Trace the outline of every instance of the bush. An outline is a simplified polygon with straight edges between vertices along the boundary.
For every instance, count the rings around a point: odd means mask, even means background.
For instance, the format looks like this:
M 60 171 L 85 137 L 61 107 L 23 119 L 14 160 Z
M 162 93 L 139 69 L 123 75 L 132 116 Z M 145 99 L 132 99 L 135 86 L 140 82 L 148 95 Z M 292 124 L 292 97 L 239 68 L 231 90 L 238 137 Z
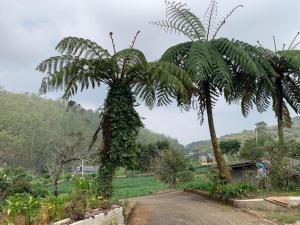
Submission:
M 162 151 L 160 155 L 157 159 L 156 166 L 155 171 L 156 169 L 156 175 L 158 179 L 165 183 L 174 188 L 176 185 L 176 181 L 178 172 L 186 170 L 188 166 L 188 164 L 187 160 L 181 152 L 172 149 L 169 149 Z
M 257 187 L 249 183 L 237 183 L 235 184 L 227 184 L 219 186 L 219 187 L 216 194 L 218 198 L 220 198 L 225 201 L 229 199 L 236 198 L 243 198 L 247 197 L 249 193 L 256 191 L 257 191 Z
M 41 204 L 40 216 L 44 223 L 45 222 L 46 222 L 50 224 L 50 222 L 58 221 L 64 218 L 64 214 L 65 204 L 69 201 L 70 201 L 71 196 L 67 194 L 62 194 L 58 196 L 50 195 L 45 199 L 43 201 Z
M 183 171 L 182 171 L 177 174 L 178 181 L 181 183 L 183 183 L 192 182 L 194 179 L 194 175 L 193 171 L 187 170 Z
M 38 215 L 39 210 L 40 206 L 40 199 L 32 197 L 32 196 L 24 194 L 16 194 L 14 195 L 9 197 L 6 201 L 3 210 L 7 216 L 7 218 L 6 223 L 10 224 L 14 224 L 14 221 L 18 215 L 23 215 L 25 218 L 25 225 L 33 225 L 35 219 Z
M 232 198 L 243 198 L 247 197 L 249 193 L 257 191 L 257 187 L 249 183 L 229 183 L 227 184 L 219 178 L 219 175 L 215 172 L 210 172 L 208 176 L 208 181 L 202 179 L 204 178 L 196 177 L 194 181 L 190 182 L 188 182 L 180 186 L 182 188 L 186 188 L 203 190 L 209 192 L 209 194 L 213 197 L 221 199 L 225 201 Z
M 262 147 L 262 145 L 257 144 L 255 138 L 254 139 L 250 139 L 246 140 L 245 141 L 240 151 L 240 157 L 244 159 L 251 160 L 257 160 L 264 156 L 265 152 L 266 152 L 264 147 Z
M 220 179 L 219 175 L 215 172 L 211 172 L 209 175 L 209 179 L 207 189 L 210 195 L 217 198 L 221 199 L 225 201 L 232 198 L 245 198 L 248 194 L 257 190 L 257 187 L 249 183 L 224 183 L 224 181 Z

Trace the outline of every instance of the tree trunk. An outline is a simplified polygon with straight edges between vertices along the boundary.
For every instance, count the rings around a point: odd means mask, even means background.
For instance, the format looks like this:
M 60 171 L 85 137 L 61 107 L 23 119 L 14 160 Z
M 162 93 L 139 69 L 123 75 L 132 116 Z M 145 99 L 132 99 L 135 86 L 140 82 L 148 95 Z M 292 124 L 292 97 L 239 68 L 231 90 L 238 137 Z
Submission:
M 276 89 L 277 107 L 277 113 L 278 131 L 278 146 L 279 152 L 283 152 L 284 150 L 284 141 L 283 124 L 283 93 L 281 81 L 281 78 L 277 78 L 276 81 Z
M 54 196 L 58 196 L 59 192 L 58 191 L 58 186 L 59 176 L 55 176 L 53 182 L 53 194 Z
M 121 167 L 127 167 L 131 168 L 134 164 L 136 157 L 137 150 L 136 145 L 136 139 L 139 130 L 142 124 L 138 115 L 134 108 L 135 99 L 129 85 L 120 81 L 111 85 L 105 102 L 101 125 L 103 138 L 103 144 L 100 153 L 100 160 L 98 190 L 98 194 L 106 199 L 110 199 L 113 195 L 113 185 L 112 183 L 116 168 Z
M 209 129 L 210 133 L 211 141 L 215 158 L 217 163 L 218 168 L 220 177 L 227 182 L 231 182 L 232 181 L 231 174 L 227 166 L 226 165 L 224 158 L 219 148 L 219 144 L 217 138 L 214 125 L 212 108 L 211 95 L 210 90 L 209 83 L 206 82 L 204 85 L 205 96 L 206 100 L 206 108 L 208 120 Z
M 281 79 L 280 77 L 276 79 L 275 84 L 276 84 L 275 89 L 276 93 L 275 94 L 276 101 L 275 108 L 277 119 L 278 144 L 275 153 L 272 157 L 272 160 L 271 178 L 273 186 L 277 187 L 278 188 L 282 188 L 285 186 L 284 165 L 284 158 L 286 153 L 284 145 L 284 134 L 283 130 L 284 126 L 283 119 L 283 93 Z

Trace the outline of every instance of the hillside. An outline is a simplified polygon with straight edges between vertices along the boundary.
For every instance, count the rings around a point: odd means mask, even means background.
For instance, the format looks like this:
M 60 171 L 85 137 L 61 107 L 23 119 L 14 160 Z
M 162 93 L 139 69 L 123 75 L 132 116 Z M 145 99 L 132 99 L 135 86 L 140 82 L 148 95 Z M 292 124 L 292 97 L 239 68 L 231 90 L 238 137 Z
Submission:
M 37 170 L 43 170 L 45 159 L 50 150 L 49 145 L 57 142 L 73 132 L 80 132 L 88 144 L 99 123 L 99 114 L 91 110 L 86 110 L 80 107 L 68 108 L 66 104 L 60 101 L 45 99 L 33 94 L 23 94 L 13 93 L 0 89 L 0 162 L 15 166 L 20 166 Z M 164 135 L 155 133 L 147 129 L 141 129 L 140 133 L 138 137 L 138 142 L 145 144 L 152 143 L 161 140 L 168 140 L 172 146 L 178 149 L 183 149 L 183 146 L 179 144 L 177 140 Z
M 292 119 L 293 124 L 292 128 L 287 129 L 284 129 L 284 133 L 286 140 L 296 140 L 300 141 L 300 116 L 297 116 Z M 193 151 L 208 152 L 212 151 L 211 144 L 210 140 L 202 140 L 204 141 L 193 142 L 185 146 L 186 151 L 193 152 Z M 246 140 L 247 139 L 255 137 L 255 131 L 253 130 L 245 130 L 241 132 L 225 135 L 219 138 L 219 141 L 223 140 L 236 139 L 242 142 Z M 277 138 L 277 128 L 274 124 L 274 126 L 270 126 L 267 128 L 269 133 L 271 134 L 273 138 Z

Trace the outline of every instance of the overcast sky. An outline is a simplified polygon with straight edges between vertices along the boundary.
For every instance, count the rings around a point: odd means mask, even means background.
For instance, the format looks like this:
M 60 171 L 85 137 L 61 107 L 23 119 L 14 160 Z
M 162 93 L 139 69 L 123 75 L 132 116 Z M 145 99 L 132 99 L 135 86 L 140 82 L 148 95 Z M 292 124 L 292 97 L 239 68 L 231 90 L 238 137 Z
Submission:
M 163 19 L 165 14 L 164 0 L 41 0 L 0 0 L 0 85 L 10 91 L 25 92 L 38 92 L 43 74 L 36 72 L 34 69 L 41 60 L 57 54 L 54 50 L 55 45 L 65 36 L 74 36 L 88 38 L 95 41 L 105 48 L 111 50 L 111 45 L 108 33 L 113 31 L 117 50 L 128 47 L 137 30 L 142 30 L 135 47 L 143 51 L 149 60 L 157 60 L 167 48 L 182 41 L 187 41 L 185 37 L 167 33 L 149 24 L 150 20 Z M 273 48 L 272 34 L 276 36 L 277 44 L 289 43 L 293 37 L 300 29 L 300 0 L 219 0 L 218 16 L 220 21 L 235 5 L 244 4 L 226 23 L 219 35 L 229 38 L 234 38 L 253 44 L 258 40 L 266 47 Z M 167 108 L 156 108 L 151 111 L 142 105 L 136 109 L 144 119 L 144 123 L 146 127 L 156 132 L 165 134 L 178 139 L 181 143 L 185 144 L 199 140 L 204 140 L 209 138 L 208 128 L 206 123 L 200 127 L 195 111 L 182 112 L 173 105 Z M 221 98 L 214 110 L 215 123 L 218 136 L 253 128 L 255 122 L 264 121 L 270 124 L 275 124 L 275 118 L 271 110 L 262 114 L 253 111 L 247 119 L 243 118 L 238 105 L 227 106 Z M 86 108 L 95 109 L 102 105 L 107 89 L 104 87 L 97 90 L 84 92 L 73 98 Z M 202 19 L 210 0 L 185 0 L 189 8 Z M 45 96 L 56 99 L 60 97 L 60 93 L 52 93 Z

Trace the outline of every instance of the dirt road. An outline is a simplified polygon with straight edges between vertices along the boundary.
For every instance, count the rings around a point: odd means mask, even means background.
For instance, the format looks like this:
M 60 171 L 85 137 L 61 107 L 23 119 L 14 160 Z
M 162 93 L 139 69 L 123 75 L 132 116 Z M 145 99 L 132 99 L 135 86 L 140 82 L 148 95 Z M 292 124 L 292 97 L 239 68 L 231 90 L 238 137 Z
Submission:
M 135 209 L 129 221 L 129 225 L 269 225 L 274 224 L 251 215 L 247 213 L 219 203 L 211 201 L 200 196 L 194 194 L 177 191 L 179 192 L 174 192 L 148 196 L 129 199 L 132 202 L 136 202 L 137 204 Z

